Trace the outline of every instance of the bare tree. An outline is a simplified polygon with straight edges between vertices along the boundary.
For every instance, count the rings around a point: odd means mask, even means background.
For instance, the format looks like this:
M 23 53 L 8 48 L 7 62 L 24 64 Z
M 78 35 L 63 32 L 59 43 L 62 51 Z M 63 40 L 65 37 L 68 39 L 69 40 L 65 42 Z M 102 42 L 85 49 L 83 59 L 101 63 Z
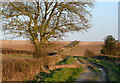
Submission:
M 41 2 L 3 2 L 2 5 L 2 15 L 1 15 L 4 20 L 3 21 L 3 30 L 6 34 L 10 34 L 14 36 L 12 37 L 19 37 L 21 36 L 26 37 L 30 39 L 35 48 L 35 52 L 34 57 L 41 57 L 44 55 L 45 51 L 45 47 L 49 45 L 48 44 L 49 40 L 52 40 L 62 38 L 66 32 L 68 32 L 79 31 L 88 29 L 90 27 L 89 18 L 91 16 L 90 11 L 89 9 L 93 7 L 93 3 L 91 2 L 47 2 L 43 1 Z

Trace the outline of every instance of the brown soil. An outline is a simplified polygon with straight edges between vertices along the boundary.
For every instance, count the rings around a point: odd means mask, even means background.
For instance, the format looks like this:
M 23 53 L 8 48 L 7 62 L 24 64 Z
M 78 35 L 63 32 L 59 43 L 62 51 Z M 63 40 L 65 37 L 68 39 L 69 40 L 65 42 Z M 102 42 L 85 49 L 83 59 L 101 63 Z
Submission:
M 73 50 L 66 53 L 66 54 L 75 55 L 84 55 L 85 51 L 88 50 L 93 51 L 95 53 L 99 53 L 101 49 L 104 42 L 87 42 L 83 41 L 79 43 L 81 44 L 77 45 L 79 46 L 73 49 Z M 5 48 L 9 49 L 18 50 L 22 50 L 33 51 L 34 50 L 32 44 L 31 45 L 29 41 L 18 41 L 14 40 L 10 41 L 10 40 L 0 40 L 1 41 L 2 41 L 2 49 L 7 49 Z M 65 46 L 71 42 L 72 41 L 55 41 L 57 42 L 52 42 L 51 46 L 48 48 L 46 49 L 56 49 L 61 48 Z
M 81 55 L 84 55 L 85 51 L 88 50 L 89 50 L 97 54 L 99 54 L 99 53 L 102 48 L 102 46 L 104 42 L 83 42 L 85 41 L 79 43 L 81 44 L 77 45 L 79 46 L 75 48 L 71 51 L 67 52 L 67 54 L 72 55 L 79 55 L 77 56 Z
M 30 50 L 30 51 L 34 50 L 33 47 L 33 45 L 29 42 L 31 41 L 23 41 L 11 40 L 13 41 L 8 40 L 0 40 L 0 43 L 2 41 L 2 49 L 9 48 L 7 49 L 21 50 Z M 52 42 L 52 45 L 47 49 L 55 49 L 60 48 L 70 43 L 70 41 L 55 41 L 57 42 Z

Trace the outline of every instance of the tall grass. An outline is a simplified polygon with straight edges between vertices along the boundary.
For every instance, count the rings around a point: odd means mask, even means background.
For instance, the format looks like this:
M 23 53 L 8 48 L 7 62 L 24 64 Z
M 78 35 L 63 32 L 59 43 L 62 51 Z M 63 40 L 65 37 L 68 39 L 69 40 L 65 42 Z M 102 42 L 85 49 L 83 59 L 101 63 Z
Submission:
M 21 59 L 23 60 L 15 59 L 17 60 L 11 59 L 7 59 L 9 60 L 3 60 L 2 63 L 3 66 L 2 73 L 3 78 L 1 79 L 4 81 L 18 81 L 29 80 L 34 79 L 34 76 L 41 71 L 41 61 L 40 60 L 30 59 Z

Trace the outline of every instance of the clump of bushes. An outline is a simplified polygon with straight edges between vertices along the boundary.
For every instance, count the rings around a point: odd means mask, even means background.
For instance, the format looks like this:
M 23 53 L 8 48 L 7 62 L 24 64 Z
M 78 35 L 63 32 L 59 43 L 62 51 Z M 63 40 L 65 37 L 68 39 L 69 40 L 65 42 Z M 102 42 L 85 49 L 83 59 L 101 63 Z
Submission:
M 14 59 L 10 59 L 6 60 L 3 60 L 2 63 L 3 67 L 2 72 L 2 77 L 3 75 L 2 80 L 5 81 L 23 81 L 30 80 L 34 79 L 34 76 L 41 71 L 41 61 L 40 60 L 32 59 L 21 59 L 23 60 L 16 59 L 18 60 Z
M 97 55 L 99 56 L 94 56 L 93 58 L 101 60 L 105 60 L 118 64 L 120 64 L 120 57 L 119 57 L 114 56 L 116 57 L 112 56 L 108 55 L 110 56 L 106 55 L 107 56 L 103 55 L 105 56 L 101 55 Z
M 80 41 L 75 41 L 77 40 L 73 41 L 69 44 L 66 46 L 65 47 L 67 48 L 74 47 L 78 45 L 79 45 Z
M 10 59 L 12 58 L 3 59 L 2 63 L 3 67 L 3 69 L 2 73 L 3 77 L 2 80 L 5 81 L 25 81 L 34 80 L 34 75 L 35 77 L 38 73 L 44 71 L 42 70 L 43 66 L 42 64 L 46 65 L 45 66 L 45 68 L 47 68 L 51 65 L 53 65 L 59 61 L 63 60 L 62 59 L 62 56 L 45 56 L 45 58 L 40 59 L 42 58 L 36 59 L 35 57 L 35 59 L 31 57 L 25 58 L 24 57 L 19 59 L 19 56 L 18 58 Z
M 104 40 L 104 44 L 100 52 L 102 54 L 115 55 L 117 54 L 117 50 L 115 49 L 117 49 L 116 46 L 116 42 L 117 42 L 113 36 L 112 35 L 108 35 Z
M 77 46 L 78 45 L 80 41 L 76 41 L 76 40 L 72 42 L 73 46 Z
M 91 57 L 95 56 L 94 52 L 90 51 L 91 50 L 86 50 L 85 53 L 86 58 L 87 57 Z

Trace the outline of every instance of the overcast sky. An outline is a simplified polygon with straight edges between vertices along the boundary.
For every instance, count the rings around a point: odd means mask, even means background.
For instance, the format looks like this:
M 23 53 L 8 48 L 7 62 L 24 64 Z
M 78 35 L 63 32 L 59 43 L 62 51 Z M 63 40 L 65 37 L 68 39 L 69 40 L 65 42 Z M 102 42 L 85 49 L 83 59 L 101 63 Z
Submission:
M 107 35 L 113 35 L 117 40 L 118 38 L 118 3 L 116 2 L 96 2 L 95 5 L 94 9 L 92 11 L 93 16 L 92 19 L 92 26 L 89 30 L 88 28 L 88 32 L 86 32 L 80 33 L 82 32 L 69 33 L 65 34 L 69 37 L 66 37 L 62 40 L 67 41 L 79 40 L 84 41 L 103 41 L 104 37 Z M 16 40 L 26 40 L 23 38 L 16 38 Z M 3 37 L 2 35 L 2 39 L 5 39 L 4 35 Z

